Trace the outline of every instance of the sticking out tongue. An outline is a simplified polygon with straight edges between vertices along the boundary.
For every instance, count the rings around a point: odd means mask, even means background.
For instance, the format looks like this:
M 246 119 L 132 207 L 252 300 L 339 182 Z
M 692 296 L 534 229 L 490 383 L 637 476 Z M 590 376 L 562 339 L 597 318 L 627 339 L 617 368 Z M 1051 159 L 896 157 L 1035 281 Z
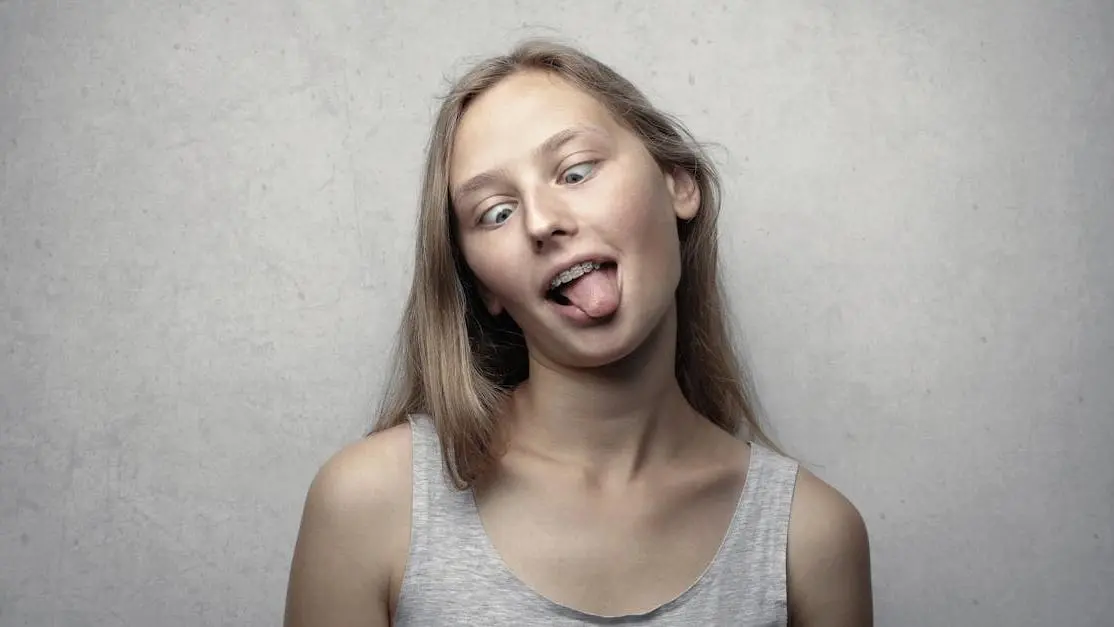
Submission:
M 562 290 L 562 294 L 572 305 L 577 307 L 591 318 L 601 318 L 609 316 L 615 312 L 618 306 L 619 300 L 618 288 L 615 273 L 612 268 L 603 268 L 584 275 Z

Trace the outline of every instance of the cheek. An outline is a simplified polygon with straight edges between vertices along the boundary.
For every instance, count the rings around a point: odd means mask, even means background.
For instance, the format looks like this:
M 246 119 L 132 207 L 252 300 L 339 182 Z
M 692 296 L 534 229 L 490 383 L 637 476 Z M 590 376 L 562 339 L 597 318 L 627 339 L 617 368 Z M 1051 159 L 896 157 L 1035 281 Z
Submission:
M 514 262 L 514 252 L 504 245 L 486 240 L 485 241 L 466 244 L 463 249 L 465 261 L 475 278 L 480 284 L 479 286 L 506 306 L 516 300 L 516 294 L 522 292 L 522 274 L 510 271 L 522 264 Z
M 648 249 L 652 251 L 661 251 L 660 247 L 676 241 L 676 222 L 668 192 L 663 185 L 654 185 L 652 181 L 628 181 L 612 190 L 611 197 L 618 200 L 611 204 L 611 226 L 615 233 L 627 241 L 628 245 L 636 249 Z
M 498 274 L 494 270 L 499 266 L 491 250 L 476 249 L 472 250 L 466 248 L 464 254 L 465 261 L 469 269 L 477 281 L 490 290 L 496 286 L 499 278 Z

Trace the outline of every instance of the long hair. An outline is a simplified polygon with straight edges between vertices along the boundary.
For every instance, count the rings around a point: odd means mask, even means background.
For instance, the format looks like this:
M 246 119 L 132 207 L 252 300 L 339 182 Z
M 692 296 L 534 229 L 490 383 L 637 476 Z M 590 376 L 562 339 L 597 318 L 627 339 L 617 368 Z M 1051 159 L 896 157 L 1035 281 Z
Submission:
M 777 448 L 760 427 L 752 383 L 734 351 L 718 269 L 717 220 L 721 198 L 719 177 L 713 164 L 682 123 L 654 107 L 634 85 L 605 64 L 575 48 L 545 40 L 527 40 L 507 54 L 480 62 L 458 80 L 443 98 L 427 146 L 413 278 L 396 345 L 391 385 L 384 396 L 373 433 L 405 422 L 410 414 L 430 415 L 437 428 L 448 473 L 456 487 L 466 489 L 482 478 L 497 456 L 495 411 L 511 390 L 528 376 L 528 356 L 522 333 L 507 316 L 493 317 L 484 308 L 458 243 L 449 190 L 449 162 L 454 135 L 465 111 L 475 98 L 511 74 L 527 70 L 551 72 L 595 98 L 640 139 L 662 169 L 681 168 L 691 174 L 699 187 L 701 204 L 694 219 L 678 222 L 682 272 L 676 293 L 677 323 L 675 373 L 686 400 L 703 416 L 726 431 Z

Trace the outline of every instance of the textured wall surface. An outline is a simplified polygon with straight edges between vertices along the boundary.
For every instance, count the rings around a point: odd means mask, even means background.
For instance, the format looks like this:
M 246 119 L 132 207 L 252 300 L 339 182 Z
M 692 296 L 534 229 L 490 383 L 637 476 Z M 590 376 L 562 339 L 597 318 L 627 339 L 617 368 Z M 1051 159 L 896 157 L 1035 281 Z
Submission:
M 1114 6 L 1108 1 L 762 1 L 713 3 L 559 2 L 62 1 L 6 0 L 0 11 L 0 626 L 276 625 L 281 619 L 287 571 L 305 490 L 317 466 L 369 423 L 409 275 L 419 166 L 436 95 L 468 62 L 529 35 L 554 35 L 581 45 L 626 74 L 715 148 L 727 182 L 723 227 L 730 296 L 775 434 L 788 449 L 857 502 L 872 534 L 878 625 L 1108 626 L 1114 613 L 1114 96 Z

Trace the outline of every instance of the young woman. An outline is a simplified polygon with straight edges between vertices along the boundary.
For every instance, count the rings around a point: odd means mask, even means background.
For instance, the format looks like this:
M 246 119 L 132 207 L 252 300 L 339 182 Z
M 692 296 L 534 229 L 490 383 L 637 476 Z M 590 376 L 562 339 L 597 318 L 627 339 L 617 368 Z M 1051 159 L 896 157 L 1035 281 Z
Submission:
M 599 61 L 563 45 L 534 41 L 478 65 L 461 79 L 443 101 L 428 148 L 414 278 L 401 332 L 397 381 L 373 434 L 340 452 L 321 469 L 310 488 L 292 566 L 286 612 L 287 627 L 482 625 L 775 625 L 859 627 L 873 623 L 868 544 L 862 517 L 838 492 L 780 453 L 760 429 L 731 346 L 717 274 L 718 181 L 712 166 L 681 125 L 654 108 L 634 86 Z

